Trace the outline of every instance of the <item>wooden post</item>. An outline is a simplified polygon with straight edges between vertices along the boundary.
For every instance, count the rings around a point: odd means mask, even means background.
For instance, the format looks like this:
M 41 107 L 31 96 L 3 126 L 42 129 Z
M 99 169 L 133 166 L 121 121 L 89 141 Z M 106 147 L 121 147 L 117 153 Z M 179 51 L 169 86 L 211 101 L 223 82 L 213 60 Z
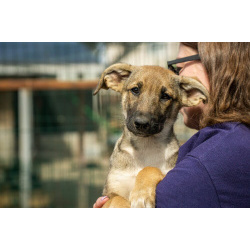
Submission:
M 33 109 L 32 106 L 33 105 L 32 100 L 32 91 L 27 89 L 20 89 L 18 93 L 18 102 L 19 124 L 19 148 L 20 170 L 20 203 L 21 207 L 25 208 L 29 207 L 31 195 L 32 182 L 31 178 L 32 164 L 32 137 L 33 133 L 32 122 Z

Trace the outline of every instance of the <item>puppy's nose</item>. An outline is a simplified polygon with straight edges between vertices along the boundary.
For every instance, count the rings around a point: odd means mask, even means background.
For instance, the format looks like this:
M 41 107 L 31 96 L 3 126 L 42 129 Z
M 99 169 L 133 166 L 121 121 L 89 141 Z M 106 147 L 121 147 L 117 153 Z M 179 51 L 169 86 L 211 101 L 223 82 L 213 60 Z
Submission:
M 150 119 L 148 117 L 141 115 L 142 116 L 137 116 L 135 119 L 134 123 L 136 128 L 139 130 L 145 131 L 149 129 L 150 127 Z

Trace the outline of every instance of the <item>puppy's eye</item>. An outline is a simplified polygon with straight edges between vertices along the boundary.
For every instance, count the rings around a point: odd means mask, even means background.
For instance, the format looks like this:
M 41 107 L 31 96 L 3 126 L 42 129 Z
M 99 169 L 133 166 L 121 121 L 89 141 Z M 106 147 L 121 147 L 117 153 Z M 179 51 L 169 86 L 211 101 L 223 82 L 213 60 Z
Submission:
M 138 87 L 135 87 L 131 89 L 132 94 L 137 95 L 139 95 L 140 91 Z
M 169 100 L 173 98 L 166 93 L 162 93 L 161 98 L 161 100 Z

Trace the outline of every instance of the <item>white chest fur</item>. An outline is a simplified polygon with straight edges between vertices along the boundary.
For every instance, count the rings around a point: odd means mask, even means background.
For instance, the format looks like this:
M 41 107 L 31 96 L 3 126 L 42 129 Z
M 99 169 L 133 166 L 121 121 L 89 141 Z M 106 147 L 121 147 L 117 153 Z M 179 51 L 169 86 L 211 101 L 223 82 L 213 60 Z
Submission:
M 171 167 L 168 163 L 168 159 L 173 156 L 176 152 L 176 148 L 178 147 L 177 142 L 173 141 L 167 144 L 168 145 L 156 142 L 158 141 L 148 139 L 148 140 L 144 139 L 146 140 L 142 140 L 140 144 L 140 148 L 135 149 L 131 146 L 127 146 L 122 149 L 124 150 L 130 154 L 133 159 L 135 166 L 135 168 L 139 170 L 138 172 L 143 168 L 147 166 L 151 166 L 159 168 L 165 175 L 171 168 Z
M 122 140 L 121 137 L 116 146 L 115 151 L 117 157 L 122 152 L 126 152 L 125 158 L 131 160 L 126 164 L 126 167 L 121 167 L 122 164 L 114 160 L 108 176 L 109 190 L 126 198 L 128 198 L 130 193 L 133 189 L 136 177 L 139 172 L 145 167 L 150 166 L 159 168 L 163 174 L 167 174 L 168 171 L 172 169 L 171 160 L 170 162 L 171 157 L 175 155 L 178 150 L 178 144 L 175 138 L 167 143 L 160 142 L 155 138 L 141 138 L 133 145 L 126 140 Z M 118 145 L 120 146 L 118 151 Z M 119 165 L 119 168 L 115 167 Z

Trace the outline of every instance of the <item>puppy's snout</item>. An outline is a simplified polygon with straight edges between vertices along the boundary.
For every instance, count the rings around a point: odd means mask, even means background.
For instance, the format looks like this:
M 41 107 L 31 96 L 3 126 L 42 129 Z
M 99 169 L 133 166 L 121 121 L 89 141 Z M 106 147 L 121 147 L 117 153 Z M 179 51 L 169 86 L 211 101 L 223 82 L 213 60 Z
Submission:
M 136 135 L 141 136 L 149 136 L 158 133 L 162 130 L 163 126 L 163 123 L 160 123 L 158 117 L 151 114 L 134 113 L 132 117 L 127 124 L 127 128 Z
M 137 116 L 135 119 L 134 124 L 136 128 L 136 129 L 144 131 L 148 130 L 150 127 L 150 119 L 148 117 L 141 115 L 142 116 Z

